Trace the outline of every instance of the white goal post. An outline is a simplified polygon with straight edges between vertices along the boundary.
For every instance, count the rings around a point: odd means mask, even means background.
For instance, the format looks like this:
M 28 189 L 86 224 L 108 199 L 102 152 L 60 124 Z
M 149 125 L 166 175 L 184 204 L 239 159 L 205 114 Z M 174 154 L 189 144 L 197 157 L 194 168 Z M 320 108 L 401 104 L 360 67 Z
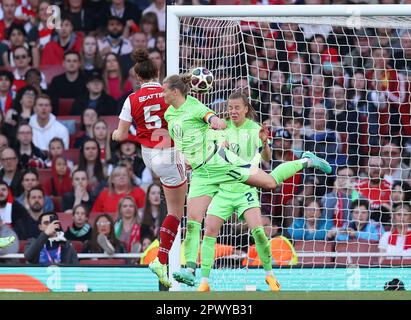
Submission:
M 306 5 L 244 6 L 238 5 L 216 6 L 209 5 L 207 6 L 167 6 L 167 21 L 166 58 L 167 76 L 181 73 L 180 56 L 182 36 L 181 38 L 182 19 L 193 18 L 215 19 L 221 21 L 227 21 L 240 24 L 241 20 L 251 22 L 256 21 L 261 22 L 292 23 L 312 25 L 323 25 L 340 26 L 354 29 L 358 29 L 363 27 L 411 29 L 411 5 Z M 180 259 L 181 229 L 170 252 L 170 265 L 169 269 L 170 279 L 172 279 L 172 273 L 180 269 Z M 324 252 L 322 256 L 362 256 L 364 253 L 334 253 Z M 390 256 L 383 253 L 371 252 L 366 255 L 372 257 Z M 180 290 L 178 283 L 174 282 L 171 290 L 176 291 Z M 300 257 L 317 255 L 312 253 L 302 253 Z M 195 44 L 191 44 L 195 50 Z M 241 35 L 238 39 L 243 39 Z M 247 65 L 247 75 L 249 66 Z

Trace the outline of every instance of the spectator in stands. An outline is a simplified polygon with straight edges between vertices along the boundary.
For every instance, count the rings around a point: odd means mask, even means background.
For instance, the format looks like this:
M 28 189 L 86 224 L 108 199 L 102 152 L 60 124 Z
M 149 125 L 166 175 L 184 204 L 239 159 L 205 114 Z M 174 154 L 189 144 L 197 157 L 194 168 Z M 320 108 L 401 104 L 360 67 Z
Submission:
M 14 80 L 14 76 L 13 75 L 10 71 L 4 70 L 0 70 L 0 105 L 1 111 L 3 115 L 7 114 L 8 110 L 12 108 L 13 101 L 15 94 L 12 90 L 12 85 Z
M 93 226 L 92 231 L 91 240 L 85 242 L 82 252 L 85 253 L 106 253 L 110 255 L 117 253 L 126 253 L 126 250 L 124 244 L 116 238 L 114 227 L 114 222 L 112 217 L 108 214 L 102 214 L 97 217 Z
M 80 148 L 83 144 L 86 139 L 92 137 L 92 131 L 93 125 L 97 122 L 98 116 L 98 115 L 95 109 L 89 107 L 85 109 L 84 110 L 81 115 L 81 135 L 76 137 L 76 139 L 74 143 L 74 148 Z
M 22 88 L 27 85 L 26 78 L 27 72 L 32 68 L 31 66 L 32 58 L 29 51 L 25 46 L 19 46 L 14 48 L 11 56 L 14 62 L 15 67 L 14 76 L 13 91 L 18 92 Z M 41 80 L 40 85 L 42 90 L 47 90 L 47 84 L 46 79 L 44 74 L 39 71 L 41 76 Z M 32 65 L 36 68 L 35 64 Z
M 35 88 L 36 90 L 36 94 L 43 93 L 48 93 L 48 90 L 43 89 L 42 86 L 42 79 L 43 75 L 38 69 L 32 68 L 26 72 L 25 79 L 27 86 L 31 86 Z
M 11 191 L 8 186 L 4 181 L 0 180 L 0 219 L 2 225 L 6 225 L 14 229 L 18 234 L 19 239 L 21 235 L 20 231 L 22 228 L 22 219 L 27 213 L 25 209 L 19 202 L 14 200 L 11 194 Z
M 63 15 L 67 16 L 72 22 L 73 26 L 73 30 L 77 32 L 80 31 L 86 33 L 95 29 L 94 23 L 96 18 L 90 9 L 84 7 L 85 3 L 81 0 L 69 0 L 64 2 L 64 6 Z
M 368 161 L 368 165 L 365 166 L 365 170 L 368 174 L 368 177 L 361 178 L 358 182 L 356 188 L 360 196 L 366 199 L 370 202 L 370 210 L 378 209 L 382 204 L 390 204 L 391 190 L 391 186 L 389 182 L 384 179 L 383 163 L 383 159 L 379 157 L 375 156 L 371 156 Z
M 66 193 L 71 191 L 72 187 L 72 182 L 70 174 L 70 170 L 67 164 L 67 160 L 62 156 L 58 156 L 53 159 L 52 168 L 51 167 L 52 172 L 52 177 L 47 181 L 43 187 L 46 195 L 57 197 L 62 197 Z
M 354 43 L 351 49 L 351 53 L 346 55 L 344 58 L 343 64 L 347 67 L 356 70 L 367 70 L 372 69 L 373 65 L 371 50 L 376 44 L 376 38 L 373 34 L 369 29 L 364 28 L 362 29 L 354 29 Z
M 400 47 L 394 51 L 394 68 L 399 72 L 404 73 L 409 79 L 411 68 L 411 34 L 409 30 L 406 30 L 403 34 L 400 39 Z
M 145 202 L 144 212 L 141 220 L 142 222 L 142 230 L 141 237 L 145 237 L 147 235 L 151 234 L 158 238 L 160 229 L 163 218 L 161 215 L 160 205 L 161 201 L 161 188 L 159 184 L 153 183 L 148 187 L 146 195 Z
M 312 107 L 319 103 L 323 103 L 324 102 L 325 94 L 325 87 L 326 89 L 324 78 L 322 74 L 320 72 L 319 74 L 315 73 L 316 74 L 312 74 L 311 81 L 311 85 L 309 86 L 309 90 L 307 90 L 307 96 L 306 101 L 304 101 L 304 105 L 306 105 L 305 103 L 307 103 L 309 107 Z
M 392 184 L 391 201 L 391 206 L 388 207 L 389 211 L 391 212 L 403 203 L 410 203 L 411 199 L 411 188 L 410 184 L 404 181 L 394 181 L 393 186 Z
M 398 144 L 393 141 L 389 141 L 383 144 L 381 148 L 381 156 L 383 160 L 383 164 L 386 169 L 384 179 L 391 183 L 395 180 L 404 180 L 411 184 L 411 170 L 409 166 L 407 166 L 403 160 L 402 152 L 402 148 Z
M 307 65 L 308 65 L 304 57 L 305 56 L 300 55 L 292 58 L 289 62 L 289 73 L 287 82 L 289 91 L 291 91 L 292 86 L 295 84 L 305 85 L 309 85 L 311 81 L 309 77 L 308 76 L 309 72 L 307 69 Z
M 164 0 L 153 0 L 153 3 L 142 12 L 143 17 L 144 19 L 145 14 L 149 12 L 153 12 L 157 15 L 158 27 L 159 31 L 165 31 L 165 19 L 166 5 L 166 1 Z
M 349 104 L 353 106 L 353 108 L 358 111 L 361 118 L 366 118 L 368 114 L 368 105 L 367 101 L 369 92 L 367 90 L 367 84 L 363 70 L 356 70 L 352 77 L 350 77 L 350 82 L 349 87 L 347 91 L 347 99 L 349 102 Z
M 23 188 L 24 192 L 20 196 L 16 198 L 16 201 L 22 205 L 28 211 L 30 207 L 28 201 L 28 194 L 31 189 L 35 187 L 40 187 L 39 174 L 36 169 L 26 169 L 22 174 L 22 179 L 21 184 Z M 48 196 L 44 196 L 44 212 L 54 211 L 54 204 L 52 199 Z
M 99 53 L 97 39 L 94 35 L 88 34 L 90 35 L 85 36 L 83 43 L 81 53 L 80 51 L 82 68 L 85 71 L 91 71 L 97 69 L 97 70 L 102 68 L 102 58 Z
M 287 230 L 288 234 L 290 235 L 293 240 L 326 240 L 327 236 L 327 232 L 331 229 L 332 225 L 332 221 L 321 218 L 321 203 L 313 197 L 305 198 L 304 205 L 304 216 L 301 218 L 295 218 L 291 226 Z
M 92 138 L 93 138 L 99 143 L 100 149 L 100 158 L 103 164 L 107 162 L 110 159 L 112 154 L 111 149 L 111 137 L 107 124 L 104 120 L 99 120 L 93 125 L 92 132 Z
M 133 4 L 125 0 L 114 0 L 110 2 L 107 2 L 102 10 L 99 15 L 101 19 L 99 25 L 102 26 L 106 26 L 108 20 L 111 16 L 115 16 L 121 19 L 123 24 L 128 27 L 124 30 L 125 32 L 124 37 L 128 37 L 130 33 L 130 28 L 132 32 L 133 31 L 137 31 L 140 21 L 141 13 L 139 9 Z
M 332 226 L 338 228 L 342 227 L 346 223 L 349 221 L 350 217 L 351 196 L 354 188 L 354 183 L 352 179 L 354 172 L 350 167 L 346 167 L 342 166 L 337 168 L 337 177 L 334 183 L 334 187 L 332 191 L 324 195 L 325 196 L 321 199 L 321 203 L 322 211 L 321 218 L 332 221 Z
M 104 58 L 110 53 L 113 53 L 119 56 L 128 54 L 132 52 L 132 46 L 130 42 L 127 38 L 123 37 L 123 34 L 125 27 L 124 21 L 120 18 L 116 16 L 109 16 L 107 23 L 107 35 L 103 38 L 98 41 L 98 46 L 100 55 Z
M 87 95 L 87 90 L 85 80 L 83 75 L 80 70 L 80 55 L 75 52 L 68 52 L 64 54 L 64 60 L 63 65 L 65 69 L 65 73 L 58 76 L 54 77 L 50 85 L 50 91 L 52 99 L 53 109 L 54 114 L 58 115 L 59 99 L 66 98 L 76 99 L 83 96 Z
M 352 203 L 352 217 L 351 221 L 347 222 L 340 228 L 334 228 L 328 232 L 328 238 L 331 239 L 335 238 L 338 241 L 360 240 L 371 241 L 379 241 L 380 237 L 385 232 L 381 224 L 376 222 L 370 218 L 369 202 L 365 200 L 357 200 Z
M 88 222 L 89 212 L 87 208 L 84 205 L 80 204 L 73 207 L 73 222 L 72 226 L 67 229 L 65 233 L 65 237 L 67 240 L 84 242 L 91 239 L 92 229 Z
M 14 149 L 15 149 L 19 159 L 19 164 L 22 169 L 31 168 L 42 168 L 45 166 L 44 162 L 47 158 L 45 153 L 35 146 L 33 142 L 33 129 L 27 124 L 21 124 L 17 130 L 17 141 Z
M 105 56 L 103 71 L 103 77 L 105 85 L 107 89 L 107 93 L 112 97 L 117 100 L 124 94 L 128 92 L 133 90 L 132 86 L 129 80 L 126 79 L 122 74 L 119 62 L 117 55 L 113 53 L 110 53 Z
M 149 57 L 153 62 L 156 66 L 159 71 L 159 79 L 161 83 L 165 77 L 166 72 L 165 69 L 165 62 L 162 57 L 161 53 L 158 49 L 154 48 L 153 48 L 149 50 Z M 219 94 L 224 94 L 228 84 L 229 84 L 228 81 L 229 77 L 225 74 L 223 74 L 221 78 L 215 77 L 214 80 L 214 85 L 224 92 Z M 216 82 L 216 81 L 220 80 L 222 82 L 222 86 L 218 86 Z M 130 73 L 132 73 L 131 70 Z
M 27 198 L 29 207 L 27 211 L 28 214 L 24 215 L 21 220 L 21 226 L 15 231 L 18 235 L 20 240 L 26 240 L 32 238 L 36 238 L 39 236 L 40 230 L 38 229 L 39 219 L 41 215 L 45 212 L 44 208 L 45 204 L 45 197 L 43 189 L 38 186 L 36 186 L 31 189 L 28 192 Z
M 8 130 L 14 130 L 14 133 L 18 126 L 23 123 L 28 123 L 30 119 L 34 112 L 33 110 L 36 97 L 37 97 L 37 90 L 32 86 L 25 86 L 18 92 L 13 102 L 12 108 L 7 112 L 6 117 L 6 122 L 9 126 Z
M 56 30 L 56 34 L 51 37 L 51 41 L 46 44 L 42 52 L 41 62 L 41 66 L 48 65 L 60 65 L 65 59 L 65 55 L 70 52 L 76 52 L 79 56 L 82 46 L 83 38 L 81 34 L 73 32 L 73 24 L 69 17 L 65 16 L 62 16 L 61 21 L 61 28 Z
M 5 148 L 9 147 L 10 144 L 8 139 L 6 135 L 0 134 L 0 154 L 2 153 Z
M 133 56 L 133 54 L 136 50 L 141 49 L 147 49 L 147 37 L 145 33 L 138 31 L 140 32 L 135 32 L 130 38 L 130 42 L 132 47 L 132 51 L 128 54 L 124 55 L 120 55 L 119 57 L 122 73 L 125 74 L 134 66 L 135 62 Z
M 78 259 L 77 254 L 71 243 L 64 238 L 64 234 L 61 230 L 61 226 L 57 215 L 53 212 L 48 212 L 41 214 L 38 220 L 38 225 L 39 233 L 37 239 L 31 239 L 28 243 L 25 250 L 24 255 L 29 263 L 38 264 L 45 266 L 64 264 L 78 264 Z
M 286 77 L 284 73 L 279 70 L 273 70 L 271 73 L 271 101 L 276 101 L 280 103 L 283 107 L 283 108 L 287 108 L 290 101 L 286 101 L 287 93 L 286 81 Z
M 281 105 L 278 101 L 275 100 L 270 103 L 268 118 L 264 122 L 264 123 L 271 132 L 274 132 L 282 128 L 281 118 L 282 116 L 282 109 Z
M 147 46 L 149 49 L 155 47 L 155 37 L 156 37 L 159 30 L 158 27 L 158 22 L 157 15 L 152 12 L 148 12 L 142 16 L 140 24 L 141 26 L 141 30 L 146 34 L 147 38 Z
M 403 74 L 399 73 L 390 66 L 390 51 L 386 48 L 381 48 L 377 47 L 372 50 L 372 56 L 374 63 L 373 68 L 367 71 L 366 77 L 369 81 L 369 87 L 375 90 L 378 95 L 378 101 L 387 102 L 387 105 L 379 108 L 380 115 L 379 122 L 381 126 L 380 130 L 380 134 L 394 134 L 398 133 L 400 119 L 398 109 L 402 103 L 404 103 L 407 96 L 405 79 Z
M 166 60 L 166 36 L 165 32 L 162 31 L 157 33 L 155 44 L 155 49 L 159 51 L 161 55 L 163 62 Z
M 146 185 L 147 186 L 152 183 L 153 177 L 152 179 L 151 171 L 146 167 L 141 155 L 141 151 L 136 143 L 131 141 L 126 140 L 121 142 L 117 145 L 116 151 L 113 155 L 109 162 L 108 172 L 111 173 L 114 166 L 115 166 L 120 162 L 130 162 L 132 169 L 130 173 L 132 176 L 132 180 L 134 185 L 142 187 L 144 190 Z
M 119 202 L 123 197 L 128 195 L 132 196 L 135 200 L 139 208 L 139 212 L 141 215 L 144 209 L 144 205 L 145 193 L 141 188 L 132 186 L 131 177 L 129 171 L 126 166 L 120 165 L 113 169 L 108 182 L 109 187 L 103 189 L 103 190 L 98 196 L 92 208 L 92 212 L 104 212 L 113 213 L 117 211 L 117 207 Z
M 4 238 L 5 237 L 15 237 L 14 241 L 10 246 L 6 247 L 0 249 L 0 255 L 13 254 L 17 254 L 19 251 L 19 241 L 18 236 L 14 230 L 9 225 L 4 223 L 0 217 L 0 237 Z M 0 263 L 14 263 L 18 262 L 14 259 L 2 259 L 1 258 Z M 0 209 L 1 211 L 1 206 Z
M 328 90 L 328 99 L 326 104 L 328 111 L 328 115 L 327 128 L 338 133 L 338 141 L 345 145 L 348 153 L 348 159 L 347 163 L 343 163 L 344 159 L 341 155 L 337 164 L 342 165 L 347 164 L 353 166 L 358 164 L 359 145 L 358 140 L 359 137 L 358 132 L 359 117 L 357 111 L 350 105 L 346 95 L 346 90 L 341 86 L 336 84 Z
M 33 58 L 33 66 L 38 67 L 39 65 L 40 55 L 39 50 L 37 46 L 29 47 L 26 42 L 26 32 L 23 25 L 13 25 L 8 29 L 7 36 L 7 45 L 4 41 L 0 46 L 0 51 L 2 63 L 5 67 L 17 67 L 16 63 L 15 56 L 14 52 L 17 47 L 23 47 L 27 49 L 27 54 Z
M 310 119 L 309 120 L 309 115 L 311 108 L 310 100 L 306 98 L 306 91 L 304 86 L 300 84 L 293 84 L 291 88 L 291 93 L 290 108 L 286 108 L 284 111 L 284 115 L 290 116 L 294 115 L 294 117 L 303 119 L 303 124 L 308 124 Z
M 64 156 L 64 143 L 62 139 L 58 137 L 54 137 L 56 138 L 51 139 L 49 143 L 48 150 L 48 157 L 45 161 L 45 167 L 48 168 L 52 168 L 53 160 L 60 156 Z M 72 170 L 74 166 L 73 162 L 71 160 L 67 160 L 68 167 Z
M 107 175 L 106 170 L 101 161 L 100 156 L 100 150 L 98 142 L 92 138 L 88 138 L 81 147 L 79 161 L 78 165 L 74 167 L 74 171 L 78 170 L 82 170 L 86 171 L 89 178 L 89 190 L 96 194 L 100 193 L 100 192 L 105 185 L 105 180 Z
M 88 191 L 88 182 L 89 180 L 86 171 L 81 170 L 77 170 L 73 172 L 72 179 L 72 190 L 64 194 L 62 198 L 62 210 L 66 213 L 73 214 L 73 208 L 79 205 L 83 206 L 89 213 L 92 208 L 96 196 L 92 193 Z
M 339 149 L 337 133 L 327 127 L 328 116 L 325 108 L 323 104 L 317 103 L 310 111 L 311 124 L 309 126 L 305 126 L 303 131 L 306 137 L 304 150 L 316 152 L 315 153 L 320 157 L 328 161 L 335 171 L 338 159 Z
M 117 103 L 115 99 L 107 94 L 104 89 L 104 81 L 102 76 L 100 72 L 96 71 L 92 71 L 86 78 L 86 84 L 88 92 L 85 95 L 78 98 L 74 101 L 71 112 L 72 115 L 81 115 L 83 111 L 87 108 L 95 109 L 99 116 L 106 115 L 117 115 Z
M 283 123 L 284 129 L 288 131 L 290 133 L 292 142 L 291 149 L 295 156 L 299 158 L 302 155 L 303 151 L 304 142 L 304 138 L 301 133 L 301 130 L 303 126 L 303 120 L 302 118 L 297 116 L 298 115 L 293 115 L 295 116 L 283 117 Z
M 0 22 L 0 41 L 2 41 L 6 39 L 7 33 L 9 28 L 14 24 L 22 24 L 22 21 L 18 20 L 15 15 L 15 13 L 17 6 L 16 0 L 3 0 L 1 4 L 1 8 L 3 13 L 3 18 Z
M 9 187 L 11 188 L 13 196 L 16 197 L 20 195 L 23 191 L 21 184 L 21 174 L 19 166 L 18 168 L 19 161 L 16 153 L 14 149 L 7 147 L 9 148 L 5 148 L 1 154 L 1 160 L 2 168 L 0 171 L 0 179 L 6 182 Z
M 130 253 L 136 253 L 140 252 L 141 226 L 139 222 L 138 213 L 138 208 L 135 201 L 133 197 L 127 196 L 120 200 L 118 207 L 118 219 L 114 226 L 116 236 L 120 241 L 124 243 L 126 247 L 126 251 Z
M 47 11 L 51 4 L 50 0 L 40 0 L 39 3 L 37 15 L 38 21 L 34 23 L 32 27 L 28 33 L 28 38 L 30 42 L 34 43 L 38 43 L 40 49 L 43 49 L 46 44 L 49 43 L 54 30 L 54 26 L 47 23 L 52 15 L 52 11 Z
M 380 239 L 379 246 L 380 252 L 388 253 L 393 255 L 405 253 L 411 249 L 411 231 L 410 227 L 411 223 L 411 208 L 409 203 L 401 203 L 392 213 L 392 229 L 389 231 L 384 233 Z
M 33 144 L 42 150 L 48 150 L 49 144 L 53 138 L 58 137 L 62 139 L 64 143 L 64 148 L 67 149 L 69 148 L 69 133 L 67 128 L 57 120 L 55 115 L 51 113 L 52 111 L 51 99 L 47 95 L 41 94 L 37 97 L 35 104 L 34 109 L 35 114 L 30 117 L 29 125 L 33 128 Z

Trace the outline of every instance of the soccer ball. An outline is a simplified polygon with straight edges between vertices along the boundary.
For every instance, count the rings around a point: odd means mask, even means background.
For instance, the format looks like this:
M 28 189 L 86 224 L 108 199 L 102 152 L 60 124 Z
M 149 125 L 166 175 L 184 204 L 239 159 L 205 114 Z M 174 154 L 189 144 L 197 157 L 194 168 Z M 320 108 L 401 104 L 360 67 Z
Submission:
M 201 93 L 207 92 L 212 88 L 213 80 L 214 79 L 213 75 L 207 68 L 201 67 L 195 67 L 191 72 L 191 87 L 194 92 Z

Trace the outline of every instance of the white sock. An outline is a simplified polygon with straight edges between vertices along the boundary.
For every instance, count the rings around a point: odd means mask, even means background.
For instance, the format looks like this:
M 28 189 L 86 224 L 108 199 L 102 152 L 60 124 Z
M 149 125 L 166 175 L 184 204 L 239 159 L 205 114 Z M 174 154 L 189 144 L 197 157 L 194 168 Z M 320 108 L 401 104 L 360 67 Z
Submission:
M 303 164 L 303 166 L 307 168 L 311 168 L 313 164 L 311 159 L 307 158 L 302 158 L 304 159 L 300 159 L 302 164 Z
M 202 277 L 201 279 L 201 283 L 206 283 L 207 285 L 209 281 L 208 277 Z
M 266 272 L 266 276 L 274 276 L 273 271 L 271 270 L 267 271 Z
M 189 267 L 185 268 L 188 269 L 186 270 L 194 274 L 195 270 L 192 268 L 187 268 Z

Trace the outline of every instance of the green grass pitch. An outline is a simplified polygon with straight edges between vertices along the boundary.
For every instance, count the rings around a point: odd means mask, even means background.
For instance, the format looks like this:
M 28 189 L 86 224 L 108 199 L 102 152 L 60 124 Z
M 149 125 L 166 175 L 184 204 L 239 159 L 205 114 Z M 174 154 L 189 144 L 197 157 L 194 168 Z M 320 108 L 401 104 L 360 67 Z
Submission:
M 393 292 L 395 291 L 349 292 L 345 291 L 333 292 L 282 292 L 278 293 L 266 292 L 250 292 L 212 292 L 208 293 L 188 292 L 123 292 L 119 293 L 113 292 L 64 293 L 0 293 L 0 300 L 163 300 L 211 300 L 209 302 L 223 300 L 411 300 L 411 291 Z

